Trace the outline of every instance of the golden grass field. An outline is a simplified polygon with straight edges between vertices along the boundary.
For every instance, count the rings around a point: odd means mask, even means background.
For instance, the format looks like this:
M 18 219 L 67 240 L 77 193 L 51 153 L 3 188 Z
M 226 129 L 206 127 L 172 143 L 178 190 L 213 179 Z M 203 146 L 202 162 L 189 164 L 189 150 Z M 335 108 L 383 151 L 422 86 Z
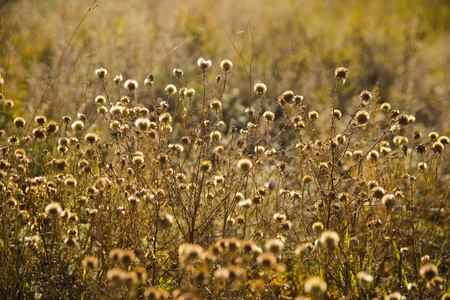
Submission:
M 0 3 L 0 88 L 2 104 L 0 118 L 0 299 L 444 299 L 450 299 L 450 160 L 449 153 L 450 3 L 444 0 L 348 1 L 160 1 L 55 1 L 7 0 Z

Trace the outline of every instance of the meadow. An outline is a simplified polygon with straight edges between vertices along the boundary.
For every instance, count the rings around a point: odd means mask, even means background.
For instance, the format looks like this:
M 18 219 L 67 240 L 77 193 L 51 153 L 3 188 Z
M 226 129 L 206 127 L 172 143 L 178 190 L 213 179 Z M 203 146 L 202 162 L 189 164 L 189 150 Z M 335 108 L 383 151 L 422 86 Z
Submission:
M 418 1 L 280 1 L 278 6 L 268 0 L 228 1 L 58 1 L 9 0 L 0 3 L 0 93 L 0 299 L 432 299 L 450 299 L 450 167 L 449 153 L 450 119 L 450 57 L 449 50 L 450 4 L 446 0 Z

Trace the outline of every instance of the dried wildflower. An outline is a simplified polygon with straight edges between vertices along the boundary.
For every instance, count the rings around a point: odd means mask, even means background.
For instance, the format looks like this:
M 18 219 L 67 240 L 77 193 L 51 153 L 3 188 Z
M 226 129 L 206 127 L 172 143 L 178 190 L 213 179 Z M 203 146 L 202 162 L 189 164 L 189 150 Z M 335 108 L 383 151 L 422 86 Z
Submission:
M 57 217 L 61 214 L 62 208 L 61 210 L 61 205 L 57 202 L 52 202 L 48 204 L 47 205 L 45 208 L 45 213 L 49 216 L 53 217 Z
M 271 239 L 266 242 L 265 246 L 267 250 L 275 254 L 276 254 L 282 251 L 284 247 L 284 242 L 279 239 Z
M 166 112 L 162 114 L 159 117 L 159 122 L 163 123 L 164 124 L 168 124 L 172 122 L 172 117 L 170 113 L 168 112 Z
M 386 300 L 402 300 L 403 298 L 403 297 L 400 292 L 395 292 L 393 293 L 392 293 L 388 295 L 387 294 Z
M 95 74 L 100 78 L 98 79 L 104 79 L 107 74 L 107 70 L 103 68 L 100 68 L 95 70 Z
M 205 71 L 212 65 L 211 60 L 205 60 L 204 58 L 200 57 L 197 61 L 197 65 L 203 70 Z
M 100 139 L 97 135 L 92 133 L 88 133 L 87 135 L 86 133 L 85 140 L 87 143 L 92 145 L 93 144 L 100 140 Z
M 274 254 L 270 253 L 263 253 L 259 255 L 258 256 L 256 260 L 257 263 L 264 267 L 270 267 L 276 263 L 276 258 Z
M 49 135 L 54 133 L 58 131 L 59 127 L 58 123 L 54 122 L 55 121 L 51 121 L 47 124 L 46 129 L 46 133 L 49 134 Z
M 448 292 L 444 293 L 441 297 L 441 300 L 450 300 L 450 293 Z
M 188 263 L 193 261 L 202 257 L 203 252 L 203 248 L 199 245 L 195 244 L 190 244 L 186 243 L 180 245 L 178 250 L 180 262 L 184 263 Z
M 120 255 L 120 259 L 123 265 L 128 265 L 132 263 L 135 259 L 135 254 L 133 250 L 122 250 L 121 254 Z
M 264 83 L 260 82 L 259 82 L 254 85 L 254 92 L 259 96 L 260 96 L 264 95 L 267 90 L 267 87 Z
M 170 96 L 176 93 L 177 92 L 177 88 L 174 86 L 176 85 L 170 84 L 166 86 L 165 91 L 168 96 Z
M 381 187 L 377 187 L 379 186 L 372 188 L 372 193 L 375 198 L 379 199 L 383 198 L 384 194 L 385 196 L 386 191 Z
M 361 110 L 357 112 L 355 116 L 355 119 L 358 125 L 363 125 L 369 122 L 370 116 L 368 112 L 364 110 Z
M 317 233 L 318 234 L 322 232 L 324 228 L 324 227 L 323 223 L 319 222 L 315 222 L 312 226 L 313 231 Z
M 305 293 L 312 295 L 317 295 L 325 293 L 327 289 L 327 285 L 325 281 L 324 281 L 318 277 L 312 277 L 305 282 L 304 287 Z
M 100 95 L 95 98 L 95 103 L 100 106 L 101 105 L 105 104 L 106 102 L 106 98 L 103 96 Z
M 189 98 L 191 99 L 195 94 L 195 90 L 193 89 L 187 89 L 186 91 L 185 89 L 184 95 Z
M 22 128 L 24 127 L 26 123 L 25 119 L 21 117 L 16 117 L 18 118 L 14 119 L 14 125 L 18 128 Z
M 97 268 L 98 266 L 98 260 L 96 257 L 92 256 L 86 256 L 82 261 L 82 263 L 83 267 L 87 270 L 93 270 Z
M 212 141 L 216 142 L 221 140 L 222 136 L 220 132 L 216 130 L 215 130 L 210 133 L 210 137 Z
M 391 109 L 391 105 L 389 103 L 385 102 L 386 103 L 382 103 L 380 106 L 380 109 L 384 111 L 390 111 Z
M 382 202 L 386 207 L 388 210 L 395 206 L 396 202 L 396 198 L 395 195 L 391 194 L 387 194 L 382 197 Z
M 32 132 L 33 135 L 36 140 L 43 140 L 47 137 L 45 129 L 42 127 L 37 127 L 39 128 L 35 128 Z
M 161 228 L 164 229 L 171 227 L 173 224 L 174 220 L 173 216 L 169 214 L 165 214 L 159 218 L 159 223 Z
M 340 110 L 336 109 L 332 112 L 332 114 L 336 119 L 340 120 L 342 116 L 342 112 Z
M 222 104 L 220 100 L 218 99 L 213 99 L 210 104 L 210 106 L 213 110 L 218 111 L 222 108 Z
M 360 94 L 359 96 L 361 101 L 361 105 L 362 107 L 366 107 L 369 103 L 372 98 L 372 96 L 371 92 L 367 91 L 368 90 L 363 90 Z
M 438 139 L 439 135 L 437 132 L 433 131 L 431 132 L 429 132 L 428 137 L 430 140 L 431 141 L 436 141 Z
M 229 60 L 223 60 L 220 64 L 221 69 L 226 73 L 230 72 L 233 66 L 233 63 Z
M 348 77 L 348 69 L 343 67 L 338 67 L 340 68 L 336 68 L 335 73 L 335 78 L 339 80 L 342 80 L 342 82 L 344 85 Z
M 78 131 L 82 131 L 84 128 L 84 123 L 82 121 L 78 120 L 74 122 L 73 122 L 71 127 L 72 127 L 73 130 Z
M 176 76 L 178 80 L 180 80 L 184 73 L 181 69 L 174 69 L 173 72 L 174 76 Z M 167 86 L 166 88 L 166 94 L 167 92 Z M 176 93 L 176 88 L 175 91 Z
M 244 172 L 248 172 L 253 166 L 251 160 L 245 158 L 240 160 L 239 160 L 238 164 L 238 168 L 242 171 Z
M 209 160 L 204 160 L 200 162 L 200 170 L 203 172 L 208 172 L 212 167 L 212 162 Z
M 36 116 L 35 120 L 39 126 L 43 126 L 47 121 L 46 117 L 42 115 L 38 115 L 40 116 Z
M 439 142 L 443 145 L 449 145 L 450 143 L 450 139 L 446 136 L 441 136 L 438 138 L 438 142 Z
M 124 86 L 124 87 L 129 90 L 128 91 L 132 92 L 138 88 L 138 82 L 134 80 L 129 79 L 125 81 Z
M 66 178 L 64 182 L 67 187 L 71 187 L 72 188 L 76 187 L 77 183 L 77 180 L 76 179 L 72 177 L 67 177 L 69 178 Z
M 142 131 L 146 131 L 150 126 L 150 120 L 145 118 L 138 118 L 135 122 L 135 127 Z
M 122 274 L 123 272 L 121 268 L 117 267 L 116 267 L 114 268 L 113 268 L 107 272 L 107 279 L 110 281 L 114 281 L 112 282 L 118 283 L 121 279 Z
M 334 231 L 326 230 L 321 234 L 320 239 L 321 244 L 331 251 L 334 251 L 338 246 L 340 238 L 339 237 L 338 233 Z
M 265 121 L 269 122 L 273 122 L 275 118 L 275 114 L 274 113 L 270 111 L 266 111 L 265 113 L 264 111 L 263 117 Z
M 74 247 L 76 244 L 76 238 L 73 236 L 67 236 L 64 241 L 65 244 L 69 247 Z
M 295 252 L 296 255 L 305 257 L 309 255 L 314 248 L 314 246 L 310 243 L 305 243 L 296 247 Z
M 278 105 L 283 106 L 284 106 L 293 102 L 295 95 L 294 97 L 294 92 L 291 90 L 287 90 L 289 91 L 285 91 L 282 95 L 278 97 L 277 101 Z
M 8 99 L 4 101 L 5 105 L 6 105 L 6 107 L 10 109 L 14 107 L 14 101 L 10 99 Z
M 437 141 L 438 142 L 434 142 L 431 148 L 435 153 L 440 153 L 444 150 L 444 146 L 441 142 Z
M 308 113 L 308 118 L 312 120 L 313 121 L 317 119 L 319 117 L 319 113 L 316 111 L 312 111 Z
M 433 264 L 429 263 L 427 263 L 420 268 L 420 272 L 419 272 L 421 276 L 429 281 L 433 279 L 434 277 L 438 275 L 438 271 L 437 267 Z

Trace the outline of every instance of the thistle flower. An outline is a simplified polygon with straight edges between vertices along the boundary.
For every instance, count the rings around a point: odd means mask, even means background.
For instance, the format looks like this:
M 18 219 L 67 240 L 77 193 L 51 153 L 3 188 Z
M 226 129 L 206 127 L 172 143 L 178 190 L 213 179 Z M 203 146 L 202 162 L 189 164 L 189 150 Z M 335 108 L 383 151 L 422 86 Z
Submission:
M 220 100 L 218 99 L 213 99 L 210 104 L 210 106 L 212 109 L 217 111 L 221 109 L 222 108 L 222 104 Z
M 267 87 L 264 83 L 260 82 L 259 82 L 254 85 L 254 92 L 259 96 L 260 96 L 264 95 L 267 90 Z
M 119 83 L 123 81 L 123 76 L 121 75 L 116 75 L 113 80 L 116 85 L 117 85 L 121 84 Z
M 305 282 L 304 287 L 305 293 L 312 295 L 317 295 L 325 293 L 327 289 L 327 285 L 325 281 L 324 281 L 318 277 L 312 277 Z
M 326 230 L 321 234 L 320 239 L 321 244 L 331 251 L 334 251 L 338 246 L 339 241 L 340 239 L 338 233 L 334 231 Z
M 309 120 L 310 118 L 313 122 L 315 120 L 319 117 L 319 113 L 316 111 L 312 111 L 308 113 Z
M 222 135 L 220 135 L 222 134 L 218 131 L 215 130 L 211 132 L 210 135 L 211 140 L 216 142 L 221 140 Z
M 100 95 L 95 98 L 95 103 L 98 105 L 104 105 L 102 104 L 106 103 L 106 98 L 103 96 Z
M 433 279 L 434 277 L 438 275 L 438 271 L 437 267 L 434 264 L 428 263 L 421 267 L 419 272 L 422 277 L 429 281 Z
M 103 68 L 100 68 L 95 70 L 95 74 L 101 79 L 104 79 L 107 74 L 107 70 Z
M 170 96 L 176 93 L 177 92 L 177 88 L 174 86 L 176 85 L 170 84 L 166 86 L 165 91 L 168 96 Z
M 386 207 L 388 210 L 392 208 L 396 203 L 396 199 L 395 195 L 391 194 L 387 194 L 382 197 L 382 202 Z
M 193 89 L 187 89 L 184 91 L 184 95 L 189 98 L 191 99 L 195 94 L 195 90 Z
M 265 120 L 265 121 L 269 122 L 273 122 L 275 117 L 275 114 L 274 113 L 270 111 L 266 111 L 265 113 L 264 111 L 263 117 Z
M 137 89 L 139 84 L 138 83 L 138 82 L 134 80 L 129 79 L 125 81 L 124 86 L 124 87 L 129 90 L 128 91 L 132 92 Z
M 135 127 L 139 129 L 141 131 L 146 131 L 150 126 L 150 120 L 145 118 L 138 118 L 135 122 Z
M 340 120 L 342 116 L 342 112 L 340 110 L 336 109 L 332 112 L 332 114 L 336 119 Z
M 49 134 L 49 135 L 54 133 L 58 131 L 59 127 L 59 126 L 56 122 L 52 121 L 50 121 L 47 125 L 45 129 L 46 129 L 47 134 Z
M 314 248 L 314 246 L 310 243 L 304 243 L 296 247 L 295 252 L 296 255 L 305 257 L 309 255 Z
M 98 141 L 99 141 L 100 138 L 95 134 L 93 133 L 89 133 L 85 135 L 85 140 L 87 143 L 92 145 Z
M 212 167 L 212 162 L 209 160 L 204 160 L 200 162 L 200 170 L 203 172 L 208 172 Z
M 98 260 L 96 257 L 92 256 L 86 256 L 82 261 L 82 263 L 83 267 L 87 270 L 93 270 L 97 268 L 98 266 Z
M 202 257 L 203 252 L 203 248 L 200 245 L 194 244 L 185 243 L 180 245 L 178 251 L 180 262 L 184 263 L 188 263 L 193 261 Z
M 47 138 L 46 132 L 43 127 L 37 127 L 39 128 L 35 128 L 32 132 L 33 135 L 36 140 L 43 140 Z
M 14 119 L 14 123 L 17 128 L 22 128 L 24 127 L 26 123 L 25 119 L 21 117 L 16 117 L 18 118 Z
M 221 69 L 226 73 L 230 72 L 233 66 L 233 63 L 229 60 L 223 60 L 220 64 Z
M 349 72 L 347 68 L 342 67 L 335 69 L 335 78 L 342 81 L 342 82 L 344 85 L 348 77 L 348 72 Z
M 42 126 L 47 122 L 47 118 L 45 116 L 41 115 L 37 116 L 36 117 L 35 119 L 36 123 L 40 126 Z
M 390 111 L 391 109 L 391 105 L 389 103 L 385 102 L 386 103 L 382 103 L 380 106 L 380 109 L 384 111 Z
M 247 172 L 251 169 L 253 165 L 251 161 L 251 160 L 244 158 L 246 159 L 241 159 L 238 163 L 238 167 L 241 171 L 246 172 Z
M 278 105 L 285 106 L 285 105 L 290 103 L 293 102 L 295 95 L 294 97 L 294 92 L 291 90 L 287 90 L 289 91 L 285 91 L 282 95 L 278 97 L 277 101 Z
M 355 119 L 358 125 L 363 125 L 367 123 L 369 121 L 370 117 L 369 113 L 368 112 L 364 110 L 361 110 L 357 112 L 355 116 Z
M 444 146 L 441 142 L 437 141 L 438 142 L 434 142 L 431 148 L 435 153 L 440 153 L 444 150 Z
M 264 267 L 270 267 L 276 263 L 276 258 L 274 254 L 270 253 L 263 253 L 259 255 L 258 256 L 256 260 L 257 263 Z
M 371 92 L 367 91 L 368 90 L 363 90 L 360 94 L 359 96 L 361 101 L 361 105 L 362 107 L 366 107 L 369 103 L 369 102 L 372 98 L 372 96 Z
M 267 250 L 275 254 L 276 254 L 282 251 L 284 247 L 284 242 L 279 239 L 271 239 L 266 242 L 265 246 Z
M 166 112 L 162 114 L 159 117 L 159 122 L 163 123 L 164 124 L 168 124 L 172 122 L 172 117 L 170 113 L 168 112 Z
M 313 231 L 317 233 L 318 234 L 322 232 L 324 228 L 324 227 L 323 223 L 319 222 L 315 222 L 312 226 Z
M 205 60 L 204 58 L 200 57 L 197 61 L 197 65 L 203 70 L 205 71 L 212 65 L 211 60 Z
M 184 73 L 181 69 L 174 69 L 173 72 L 174 76 L 176 76 L 178 80 L 180 80 Z M 166 88 L 167 90 L 167 87 Z
M 433 131 L 428 134 L 428 138 L 432 141 L 436 141 L 438 139 L 439 135 L 437 132 Z
M 72 127 L 73 130 L 78 131 L 78 132 L 83 130 L 84 128 L 84 123 L 82 121 L 78 120 L 74 122 L 73 122 L 71 127 Z

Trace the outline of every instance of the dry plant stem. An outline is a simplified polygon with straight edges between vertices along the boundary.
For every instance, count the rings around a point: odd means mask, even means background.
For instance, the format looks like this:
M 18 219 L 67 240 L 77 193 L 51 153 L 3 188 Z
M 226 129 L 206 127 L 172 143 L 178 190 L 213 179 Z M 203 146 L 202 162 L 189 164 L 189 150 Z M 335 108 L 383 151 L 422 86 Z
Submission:
M 34 119 L 39 108 L 42 103 L 49 88 L 64 57 L 66 52 L 68 49 L 76 33 L 81 26 L 87 16 L 91 11 L 97 7 L 96 3 L 97 3 L 98 0 L 94 0 L 78 24 L 66 45 L 57 63 L 48 83 L 45 88 L 40 100 L 39 101 L 37 107 L 36 107 L 30 120 L 31 120 L 35 120 Z M 23 136 L 27 135 L 29 130 L 32 123 L 31 121 L 30 121 L 28 126 L 26 130 L 25 131 Z

